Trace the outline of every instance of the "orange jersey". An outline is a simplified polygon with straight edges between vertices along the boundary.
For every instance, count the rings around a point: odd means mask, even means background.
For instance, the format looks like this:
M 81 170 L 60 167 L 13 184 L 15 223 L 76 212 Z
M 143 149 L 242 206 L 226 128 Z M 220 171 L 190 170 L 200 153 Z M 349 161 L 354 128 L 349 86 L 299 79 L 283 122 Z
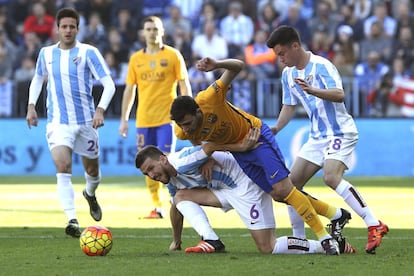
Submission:
M 184 140 L 202 141 L 213 142 L 220 144 L 238 143 L 244 138 L 252 127 L 260 128 L 263 122 L 258 118 L 234 106 L 230 103 L 226 101 L 226 93 L 229 87 L 225 87 L 223 83 L 219 80 L 218 80 L 196 96 L 195 100 L 199 106 L 203 114 L 203 121 L 201 127 L 196 133 L 192 134 L 185 133 L 178 125 L 175 125 L 175 133 L 178 138 Z
M 137 85 L 137 90 L 138 106 L 136 116 L 136 127 L 156 127 L 171 122 L 169 111 L 172 103 L 177 95 L 177 81 L 187 79 L 188 77 L 186 66 L 183 57 L 179 51 L 169 46 L 165 45 L 157 54 L 153 55 L 147 54 L 144 49 L 137 52 L 132 55 L 129 62 L 126 84 L 131 85 Z

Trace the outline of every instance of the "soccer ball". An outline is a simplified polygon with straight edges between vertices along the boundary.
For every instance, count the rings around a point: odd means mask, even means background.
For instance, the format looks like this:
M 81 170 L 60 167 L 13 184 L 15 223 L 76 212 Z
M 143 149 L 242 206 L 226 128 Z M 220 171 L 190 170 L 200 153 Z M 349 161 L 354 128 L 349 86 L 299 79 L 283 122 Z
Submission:
M 112 234 L 110 230 L 105 227 L 101 226 L 89 226 L 81 232 L 80 241 L 80 246 L 82 250 L 86 255 L 91 256 L 103 256 L 109 253 L 112 247 L 113 242 L 112 241 Z

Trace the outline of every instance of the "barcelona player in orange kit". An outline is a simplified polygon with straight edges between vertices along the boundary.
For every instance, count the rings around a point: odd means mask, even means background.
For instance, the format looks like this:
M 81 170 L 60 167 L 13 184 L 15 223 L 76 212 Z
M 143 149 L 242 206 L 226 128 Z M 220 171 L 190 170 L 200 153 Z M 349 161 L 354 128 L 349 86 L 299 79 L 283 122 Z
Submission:
M 258 118 L 245 112 L 226 101 L 226 95 L 232 81 L 245 65 L 242 61 L 235 59 L 216 60 L 209 58 L 204 58 L 196 63 L 198 71 L 209 71 L 217 69 L 224 69 L 224 73 L 204 91 L 199 92 L 195 98 L 185 96 L 177 97 L 174 101 L 171 108 L 171 118 L 176 122 L 175 133 L 178 139 L 190 140 L 194 144 L 199 144 L 204 141 L 213 142 L 218 146 L 215 150 L 227 150 L 231 152 L 245 173 L 266 192 L 270 194 L 275 201 L 284 202 L 292 206 L 300 214 L 302 218 L 311 228 L 321 242 L 327 255 L 339 255 L 339 245 L 344 242 L 341 235 L 335 237 L 327 232 L 317 214 L 325 216 L 331 219 L 337 209 L 298 190 L 293 185 L 288 176 L 289 172 L 285 165 L 282 154 L 269 127 Z M 238 152 L 238 147 L 233 147 L 235 143 L 240 143 L 251 129 L 260 129 L 259 146 L 248 151 Z
M 164 29 L 161 19 L 155 16 L 151 16 L 144 19 L 143 24 L 143 32 L 146 43 L 146 47 L 136 52 L 130 57 L 126 81 L 126 85 L 123 96 L 121 120 L 119 130 L 121 136 L 126 138 L 128 131 L 128 122 L 131 110 L 133 106 L 136 95 L 138 100 L 136 116 L 136 124 L 137 146 L 138 151 L 147 145 L 154 145 L 161 149 L 166 154 L 170 152 L 173 146 L 173 132 L 169 112 L 172 102 L 177 95 L 177 85 L 181 95 L 192 95 L 186 66 L 183 57 L 179 51 L 170 46 L 163 44 Z M 146 177 L 146 183 L 151 195 L 154 204 L 154 208 L 146 218 L 161 218 L 164 216 L 160 197 L 160 190 L 161 184 L 158 182 Z

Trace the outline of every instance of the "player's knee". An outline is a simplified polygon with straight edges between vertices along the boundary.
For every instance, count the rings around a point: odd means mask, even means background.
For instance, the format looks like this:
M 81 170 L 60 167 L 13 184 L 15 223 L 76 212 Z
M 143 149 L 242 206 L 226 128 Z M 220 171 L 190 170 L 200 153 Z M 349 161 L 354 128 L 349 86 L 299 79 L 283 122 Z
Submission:
M 257 247 L 260 252 L 263 253 L 269 254 L 273 252 L 273 247 L 269 244 L 257 244 Z
M 323 175 L 323 179 L 324 183 L 333 189 L 335 189 L 340 181 L 342 176 L 339 176 L 333 173 L 324 173 Z

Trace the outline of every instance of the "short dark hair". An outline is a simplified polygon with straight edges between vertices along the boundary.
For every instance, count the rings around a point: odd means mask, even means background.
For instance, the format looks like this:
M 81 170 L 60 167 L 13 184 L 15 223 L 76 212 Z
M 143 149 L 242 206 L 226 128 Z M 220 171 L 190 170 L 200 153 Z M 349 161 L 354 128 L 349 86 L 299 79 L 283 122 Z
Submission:
M 275 29 L 270 35 L 266 43 L 269 48 L 273 48 L 277 45 L 283 45 L 281 46 L 289 45 L 295 42 L 297 42 L 301 45 L 301 40 L 298 31 L 292 27 L 284 25 L 282 25 Z
M 199 107 L 195 100 L 190 96 L 178 96 L 173 102 L 170 111 L 170 116 L 172 120 L 176 121 L 180 121 L 188 114 L 192 115 L 196 115 L 197 111 Z
M 60 20 L 63 18 L 70 17 L 68 18 L 73 18 L 75 19 L 77 23 L 77 27 L 79 27 L 80 18 L 79 14 L 75 9 L 69 8 L 62 8 L 57 12 L 56 19 L 56 23 L 59 28 L 60 22 Z
M 163 23 L 161 18 L 157 16 L 152 15 L 150 16 L 145 17 L 142 21 L 142 26 L 144 26 L 146 22 L 151 22 L 156 24 L 160 24 L 158 25 L 163 26 Z
M 136 154 L 135 159 L 135 165 L 137 169 L 141 169 L 140 168 L 147 158 L 150 158 L 154 160 L 158 160 L 160 156 L 166 155 L 163 152 L 155 146 L 151 145 L 147 145 L 149 146 L 146 146 Z

